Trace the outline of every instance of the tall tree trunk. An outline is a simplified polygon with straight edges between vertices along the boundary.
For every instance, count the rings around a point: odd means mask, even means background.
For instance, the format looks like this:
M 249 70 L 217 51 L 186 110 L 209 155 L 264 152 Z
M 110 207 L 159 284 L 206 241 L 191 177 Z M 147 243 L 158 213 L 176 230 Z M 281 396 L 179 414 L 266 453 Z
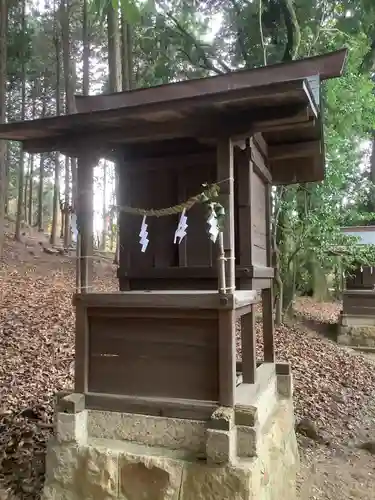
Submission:
M 109 91 L 113 93 L 121 91 L 122 87 L 121 79 L 122 75 L 120 42 L 119 31 L 119 23 L 117 11 L 113 8 L 112 3 L 110 3 L 107 10 L 107 24 L 108 46 L 108 57 L 109 79 Z M 120 246 L 119 241 L 119 229 L 117 223 L 116 247 L 114 264 L 119 265 L 119 250 Z M 118 177 L 116 172 L 115 179 L 116 187 Z M 115 171 L 117 172 L 118 167 L 115 163 Z M 116 190 L 116 196 L 117 194 L 117 188 Z
M 57 231 L 58 227 L 58 218 L 60 206 L 60 153 L 57 151 L 54 158 L 54 183 L 53 202 L 52 221 L 50 241 L 53 245 L 57 245 L 58 236 Z M 54 22 L 54 35 L 55 55 L 56 89 L 55 94 L 56 116 L 59 116 L 61 112 L 60 100 L 61 96 L 61 82 L 60 59 L 60 35 L 58 29 L 58 24 L 56 19 L 57 13 L 55 4 L 54 9 L 55 13 Z M 63 231 L 63 220 L 61 220 L 61 231 Z
M 375 131 L 373 131 L 372 134 L 372 148 L 370 160 L 370 180 L 372 184 L 370 192 L 369 202 L 368 207 L 369 205 L 369 211 L 374 213 L 375 211 Z M 371 220 L 371 224 L 375 224 L 375 220 Z
M 75 90 L 75 68 L 71 56 L 71 38 L 69 24 L 69 18 L 71 5 L 70 4 L 70 0 L 62 0 L 61 5 L 61 31 L 62 39 L 63 61 L 64 77 L 66 114 L 76 113 L 74 96 Z
M 129 90 L 133 88 L 133 81 L 132 46 L 132 29 L 131 25 L 127 22 L 125 17 L 122 12 L 121 19 L 121 54 L 122 82 L 122 90 L 124 91 Z
M 44 232 L 44 215 L 43 211 L 44 199 L 44 167 L 45 155 L 41 153 L 40 158 L 39 176 L 38 197 L 38 217 L 37 224 L 39 232 Z
M 111 210 L 110 217 L 110 250 L 113 252 L 115 249 L 115 243 L 116 235 L 119 231 L 114 232 L 114 210 Z M 114 188 L 111 194 L 111 204 L 114 206 L 116 203 L 116 189 L 114 185 Z
M 33 186 L 34 164 L 34 156 L 32 153 L 29 160 L 30 164 L 29 175 L 29 188 L 28 209 L 28 215 L 27 217 L 28 223 L 31 227 L 33 224 Z
M 29 192 L 28 207 L 26 220 L 31 227 L 33 224 L 33 187 L 34 165 L 34 156 L 32 153 L 29 157 Z M 35 119 L 36 115 L 36 107 L 37 91 L 38 85 L 35 80 L 32 95 L 32 119 Z
M 67 155 L 65 158 L 65 192 L 64 215 L 64 248 L 68 248 L 70 244 L 70 213 L 69 209 L 70 205 L 70 170 L 69 166 L 70 160 Z
M 60 181 L 60 156 L 59 152 L 55 152 L 54 159 L 54 183 L 53 198 L 52 221 L 50 241 L 52 245 L 57 245 L 58 241 L 58 235 L 57 231 L 59 208 Z
M 6 148 L 6 152 L 5 159 L 6 157 L 5 176 L 5 194 L 4 207 L 4 211 L 5 215 L 9 215 L 9 179 L 10 157 L 10 148 L 8 147 Z M 1 248 L 0 250 L 0 259 L 1 257 Z M 0 241 L 1 239 L 1 233 L 0 235 Z M 0 191 L 1 189 L 1 185 L 0 186 Z M 1 151 L 0 154 L 1 156 Z M 0 197 L 1 199 L 1 194 Z M 0 183 L 1 184 L 1 180 Z
M 101 241 L 101 248 L 104 252 L 106 250 L 107 230 L 107 203 L 106 198 L 107 176 L 107 163 L 108 162 L 104 161 L 103 170 L 103 198 L 102 215 L 103 227 Z
M 118 16 L 117 12 L 113 7 L 111 2 L 108 6 L 107 15 L 107 24 L 108 46 L 108 58 L 109 80 L 109 92 L 120 92 L 122 87 L 121 76 L 121 53 L 120 48 L 119 25 Z
M 82 31 L 83 53 L 83 70 L 82 91 L 83 95 L 89 95 L 90 79 L 90 42 L 89 37 L 88 14 L 88 0 L 83 0 L 83 20 Z M 76 212 L 77 238 L 76 247 L 76 255 L 77 259 L 76 264 L 76 290 L 78 294 L 81 290 L 81 266 L 86 264 L 81 262 L 81 237 L 80 226 L 81 216 L 78 209 Z M 81 188 L 78 185 L 78 177 L 77 180 L 77 190 Z
M 8 17 L 7 0 L 0 0 L 0 124 L 5 123 L 6 91 L 7 69 L 7 21 Z M 0 260 L 3 256 L 3 250 L 5 226 L 5 201 L 7 197 L 6 193 L 7 185 L 7 169 L 6 164 L 7 156 L 7 152 L 6 142 L 0 140 Z
M 82 89 L 83 95 L 89 95 L 90 75 L 90 42 L 89 38 L 88 15 L 88 7 L 87 0 L 83 0 L 83 27 L 82 31 L 83 45 L 83 72 Z
M 19 167 L 18 190 L 17 210 L 15 234 L 15 239 L 20 242 L 21 239 L 21 223 L 25 210 L 23 200 L 24 178 L 24 151 L 21 145 Z M 21 120 L 25 120 L 26 96 L 26 64 L 25 43 L 26 41 L 23 36 L 26 32 L 25 0 L 23 0 L 21 14 L 21 28 L 22 38 L 21 43 L 22 43 L 21 58 L 22 56 L 21 65 L 21 75 L 22 80 L 21 87 Z
M 38 209 L 37 226 L 39 232 L 44 232 L 44 215 L 43 211 L 44 201 L 44 169 L 45 155 L 41 153 L 40 157 L 39 172 L 38 199 Z M 46 114 L 46 105 L 47 99 L 46 94 L 46 90 L 44 87 L 42 94 L 42 110 L 41 117 L 44 118 Z
M 61 18 L 62 38 L 63 60 L 64 75 L 65 97 L 65 108 L 66 114 L 71 114 L 76 112 L 74 95 L 75 91 L 75 66 L 71 56 L 70 14 L 71 5 L 70 0 L 62 0 L 61 5 Z M 69 160 L 67 159 L 66 165 L 65 196 L 65 214 L 64 237 L 64 246 L 67 248 L 70 244 L 70 227 L 69 194 L 69 171 Z M 71 158 L 70 163 L 72 182 L 72 197 L 71 206 L 74 210 L 77 194 L 77 163 L 75 158 Z
M 24 201 L 23 205 L 24 211 L 23 218 L 26 224 L 28 221 L 28 195 L 29 183 L 30 173 L 29 175 L 30 169 L 30 165 L 31 155 L 29 155 L 28 160 L 26 163 L 27 166 L 24 178 Z

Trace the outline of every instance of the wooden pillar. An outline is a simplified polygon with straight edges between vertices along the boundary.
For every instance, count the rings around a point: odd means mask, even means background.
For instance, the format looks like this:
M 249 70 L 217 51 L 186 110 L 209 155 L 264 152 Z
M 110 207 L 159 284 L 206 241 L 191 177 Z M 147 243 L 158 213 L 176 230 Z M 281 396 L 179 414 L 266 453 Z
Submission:
M 242 356 L 242 369 L 243 383 L 254 384 L 256 377 L 256 346 L 255 323 L 255 313 L 254 306 L 251 306 L 251 310 L 248 314 L 241 316 L 241 334 Z
M 232 294 L 235 290 L 235 232 L 234 219 L 234 168 L 233 145 L 230 138 L 218 139 L 217 150 L 217 181 L 220 187 L 220 200 L 225 209 L 226 214 L 223 235 L 224 250 L 227 261 L 226 269 L 227 273 L 227 292 Z
M 239 227 L 239 264 L 243 267 L 251 268 L 253 261 L 252 257 L 253 225 L 252 221 L 253 215 L 251 208 L 253 167 L 253 163 L 245 152 L 240 151 L 238 155 L 237 172 L 238 197 L 237 198 L 238 207 Z M 242 358 L 242 368 L 243 382 L 251 384 L 255 383 L 256 371 L 256 346 L 255 323 L 255 313 L 253 305 L 249 313 L 241 317 L 241 336 Z
M 235 249 L 234 226 L 234 170 L 233 145 L 230 138 L 223 138 L 218 140 L 217 149 L 217 180 L 220 184 L 220 201 L 224 207 L 226 212 L 224 229 L 223 234 L 223 243 L 225 256 L 227 260 L 226 264 L 227 284 L 226 292 L 230 294 L 235 292 Z M 235 320 L 234 311 L 219 311 L 219 401 L 222 406 L 233 406 L 235 402 L 236 376 L 236 353 L 235 330 Z
M 263 329 L 264 353 L 264 362 L 275 362 L 274 337 L 273 301 L 273 280 L 271 280 L 270 287 L 271 288 L 262 290 Z M 271 217 L 272 211 L 271 204 L 272 200 L 271 195 L 271 185 L 267 182 L 265 191 L 266 201 L 266 225 L 267 259 L 267 266 L 271 268 L 272 262 L 272 252 L 271 229 Z
M 92 154 L 83 153 L 78 157 L 77 180 L 77 190 L 78 194 L 77 207 L 78 211 L 77 216 L 79 226 L 80 260 L 80 293 L 87 293 L 92 291 L 93 261 L 93 219 L 94 215 L 93 204 L 93 176 L 94 166 L 96 159 Z

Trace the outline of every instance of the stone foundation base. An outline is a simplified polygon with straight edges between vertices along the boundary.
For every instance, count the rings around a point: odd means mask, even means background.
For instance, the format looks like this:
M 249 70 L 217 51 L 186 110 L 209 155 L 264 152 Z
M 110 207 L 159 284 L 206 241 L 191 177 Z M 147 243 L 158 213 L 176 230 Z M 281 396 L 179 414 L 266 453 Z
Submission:
M 46 479 L 42 500 L 258 500 L 293 500 L 296 494 L 295 483 L 298 466 L 298 452 L 295 434 L 290 375 L 280 375 L 267 381 L 267 389 L 258 394 L 253 406 L 221 409 L 219 419 L 214 417 L 208 422 L 89 410 L 85 409 L 76 413 L 56 413 L 57 436 L 48 445 Z
M 342 313 L 338 327 L 337 342 L 340 344 L 350 346 L 356 346 L 375 347 L 375 318 L 349 315 L 343 315 Z

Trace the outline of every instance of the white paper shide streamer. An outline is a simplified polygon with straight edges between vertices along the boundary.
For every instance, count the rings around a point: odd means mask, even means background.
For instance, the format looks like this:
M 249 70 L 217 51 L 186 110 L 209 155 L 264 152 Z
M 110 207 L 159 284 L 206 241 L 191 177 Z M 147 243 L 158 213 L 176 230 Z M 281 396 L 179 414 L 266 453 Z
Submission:
M 211 241 L 215 244 L 219 233 L 218 221 L 216 215 L 213 210 L 212 210 L 210 215 L 207 221 L 208 227 L 208 232 L 210 236 Z
M 176 243 L 180 244 L 183 239 L 186 235 L 186 230 L 188 226 L 187 223 L 186 209 L 184 209 L 179 220 L 178 226 L 176 231 L 175 232 L 174 241 L 175 245 Z
M 146 223 L 146 216 L 144 216 L 142 222 L 141 229 L 139 234 L 141 247 L 141 251 L 144 252 L 146 251 L 149 241 L 148 238 L 148 232 L 147 230 L 148 226 Z

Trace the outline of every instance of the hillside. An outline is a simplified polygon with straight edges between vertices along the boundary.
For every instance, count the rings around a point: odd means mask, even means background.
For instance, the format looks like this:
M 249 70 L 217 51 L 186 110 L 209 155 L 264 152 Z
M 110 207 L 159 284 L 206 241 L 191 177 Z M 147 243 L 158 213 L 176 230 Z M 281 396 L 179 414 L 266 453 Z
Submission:
M 14 243 L 9 235 L 6 241 L 5 260 L 0 269 L 0 480 L 5 492 L 9 489 L 20 499 L 37 499 L 43 486 L 45 443 L 52 432 L 53 396 L 56 391 L 72 387 L 74 355 L 74 314 L 72 303 L 75 281 L 75 256 L 49 255 L 42 249 L 46 242 L 40 234 L 25 235 L 23 243 Z M 310 299 L 300 299 L 297 306 L 299 320 L 276 329 L 277 359 L 291 362 L 294 374 L 296 419 L 300 432 L 310 434 L 308 427 L 315 428 L 318 434 L 318 441 L 299 435 L 302 455 L 301 499 L 355 498 L 370 499 L 375 487 L 375 461 L 369 453 L 352 445 L 375 437 L 372 420 L 375 414 L 373 400 L 375 381 L 374 365 L 370 360 L 349 350 L 344 350 L 318 332 L 325 332 L 328 324 L 336 321 L 340 304 L 318 304 Z M 110 260 L 97 257 L 95 261 L 95 276 L 94 285 L 96 290 L 116 289 L 115 271 Z M 261 349 L 260 336 L 257 345 Z

